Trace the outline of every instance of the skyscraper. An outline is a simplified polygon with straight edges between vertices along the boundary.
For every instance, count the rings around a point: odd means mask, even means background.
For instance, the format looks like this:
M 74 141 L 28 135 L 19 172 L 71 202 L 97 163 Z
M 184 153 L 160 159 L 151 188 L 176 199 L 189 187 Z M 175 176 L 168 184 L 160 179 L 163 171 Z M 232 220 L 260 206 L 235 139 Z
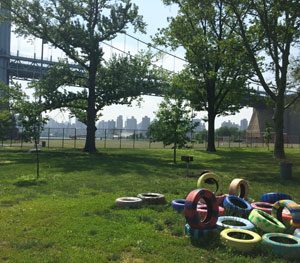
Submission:
M 134 130 L 137 129 L 137 121 L 132 115 L 131 119 L 127 119 L 125 123 L 125 127 L 126 129 L 130 129 Z
M 144 116 L 142 119 L 141 126 L 141 130 L 145 130 L 146 131 L 150 125 L 150 118 L 148 116 Z
M 248 120 L 246 119 L 242 119 L 240 122 L 240 130 L 246 130 L 248 127 Z
M 116 123 L 117 127 L 116 125 L 117 129 L 123 129 L 123 116 L 121 115 L 120 114 L 117 118 L 117 125 Z

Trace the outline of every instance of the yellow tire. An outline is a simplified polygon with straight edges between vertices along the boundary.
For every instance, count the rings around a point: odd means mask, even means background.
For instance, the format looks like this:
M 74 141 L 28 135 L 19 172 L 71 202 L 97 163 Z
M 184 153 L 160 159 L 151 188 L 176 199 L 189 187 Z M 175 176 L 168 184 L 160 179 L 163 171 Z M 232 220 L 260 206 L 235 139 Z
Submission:
M 229 247 L 236 250 L 243 252 L 248 252 L 254 249 L 257 244 L 261 241 L 261 236 L 258 234 L 252 231 L 240 229 L 224 229 L 220 234 L 221 240 Z M 247 237 L 247 239 L 238 238 L 231 236 L 235 234 L 240 234 L 245 237 Z
M 210 173 L 205 173 L 201 175 L 200 176 L 197 182 L 197 188 L 207 188 L 207 181 L 211 181 L 211 182 L 215 183 L 216 187 L 216 191 L 213 193 L 216 195 L 220 194 L 222 192 L 221 185 L 221 180 L 219 176 L 213 173 L 209 172 Z

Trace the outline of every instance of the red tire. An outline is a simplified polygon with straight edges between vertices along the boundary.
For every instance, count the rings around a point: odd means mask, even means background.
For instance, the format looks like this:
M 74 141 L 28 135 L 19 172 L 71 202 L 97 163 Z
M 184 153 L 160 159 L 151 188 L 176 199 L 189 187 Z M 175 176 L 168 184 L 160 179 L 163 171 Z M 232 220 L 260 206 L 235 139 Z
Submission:
M 219 214 L 219 208 L 216 199 L 215 195 L 208 189 L 203 188 L 201 189 L 196 189 L 189 193 L 186 199 L 184 210 L 184 214 L 187 222 L 192 228 L 199 229 L 209 229 L 215 227 Z M 207 208 L 207 213 L 204 219 L 197 209 L 198 203 L 201 198 L 206 202 Z

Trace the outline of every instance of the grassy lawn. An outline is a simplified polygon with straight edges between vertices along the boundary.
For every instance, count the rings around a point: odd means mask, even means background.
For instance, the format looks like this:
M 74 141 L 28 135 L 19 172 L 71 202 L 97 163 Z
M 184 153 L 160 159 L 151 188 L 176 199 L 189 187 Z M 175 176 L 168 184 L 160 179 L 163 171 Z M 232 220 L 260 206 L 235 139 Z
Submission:
M 186 165 L 179 161 L 181 155 L 194 155 L 194 161 L 190 166 L 190 172 L 197 174 L 208 168 L 223 178 L 223 192 L 227 193 L 230 182 L 235 178 L 243 178 L 249 181 L 249 196 L 258 201 L 260 195 L 267 192 L 282 192 L 291 194 L 294 201 L 300 203 L 300 149 L 286 149 L 288 161 L 293 162 L 293 179 L 284 181 L 279 178 L 279 161 L 272 158 L 272 154 L 265 149 L 220 149 L 215 153 L 207 153 L 202 150 L 178 150 L 178 166 L 172 165 L 172 150 L 138 149 L 101 149 L 99 153 L 90 155 L 82 152 L 78 149 L 46 149 L 41 154 L 41 179 L 37 185 L 25 186 L 17 186 L 13 184 L 35 173 L 35 155 L 15 148 L 1 148 L 0 156 L 0 262 L 69 262 L 129 262 L 231 262 L 285 262 L 284 259 L 277 259 L 266 250 L 259 248 L 250 254 L 242 254 L 227 249 L 216 236 L 200 241 L 192 240 L 184 236 L 185 219 L 183 214 L 176 213 L 169 204 L 174 199 L 185 198 L 188 193 L 196 188 L 197 178 L 185 177 Z M 164 194 L 168 202 L 166 205 L 144 206 L 140 209 L 121 209 L 115 206 L 114 202 L 116 198 L 124 196 L 135 196 L 143 192 L 156 192 Z

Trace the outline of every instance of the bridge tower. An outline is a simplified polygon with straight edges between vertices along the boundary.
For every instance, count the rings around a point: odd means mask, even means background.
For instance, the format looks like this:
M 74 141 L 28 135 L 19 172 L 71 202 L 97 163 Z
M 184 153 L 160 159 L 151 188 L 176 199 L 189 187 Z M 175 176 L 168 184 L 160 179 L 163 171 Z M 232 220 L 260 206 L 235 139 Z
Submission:
M 0 81 L 1 81 L 6 85 L 10 84 L 9 83 L 9 76 L 8 71 L 9 61 L 10 51 L 11 31 L 11 23 L 8 21 L 6 21 L 1 24 L 0 25 Z M 0 2 L 0 13 L 5 15 L 7 12 L 6 10 L 2 9 L 1 4 Z

